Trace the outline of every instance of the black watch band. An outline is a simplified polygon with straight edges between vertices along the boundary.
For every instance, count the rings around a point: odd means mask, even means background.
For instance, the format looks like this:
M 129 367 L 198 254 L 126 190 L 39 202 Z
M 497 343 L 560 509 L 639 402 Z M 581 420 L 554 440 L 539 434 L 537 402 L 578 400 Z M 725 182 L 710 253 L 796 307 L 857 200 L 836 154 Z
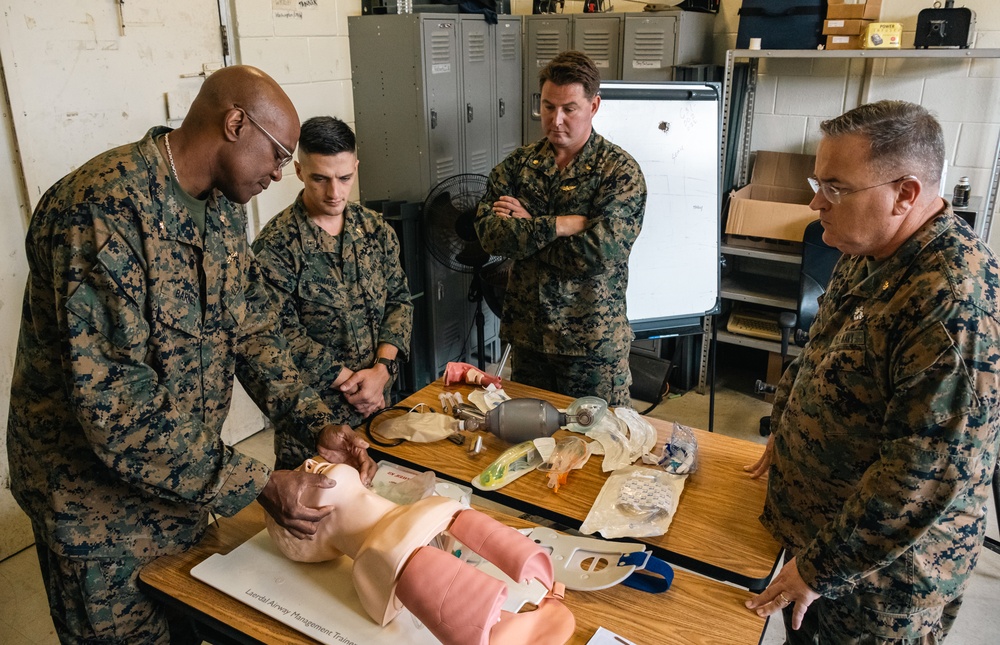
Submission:
M 375 365 L 380 364 L 385 365 L 390 376 L 396 376 L 398 372 L 399 367 L 397 361 L 390 359 L 382 357 L 378 357 L 375 362 Z

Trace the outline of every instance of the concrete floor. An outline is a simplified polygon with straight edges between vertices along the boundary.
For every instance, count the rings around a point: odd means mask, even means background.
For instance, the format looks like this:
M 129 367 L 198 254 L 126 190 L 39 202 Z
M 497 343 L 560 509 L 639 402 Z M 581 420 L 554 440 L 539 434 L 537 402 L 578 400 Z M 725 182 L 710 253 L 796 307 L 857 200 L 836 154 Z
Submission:
M 48 611 L 34 549 L 30 548 L 0 562 L 0 642 L 4 645 L 53 645 L 57 643 Z M 753 381 L 765 371 L 760 353 L 729 346 L 720 346 L 720 365 L 727 365 L 726 374 L 720 375 L 715 407 L 714 431 L 756 442 L 766 442 L 758 433 L 758 419 L 769 412 L 771 406 L 752 394 Z M 947 642 L 952 645 L 992 645 L 1000 641 L 1000 555 L 984 549 L 955 627 Z M 651 412 L 651 416 L 701 428 L 708 428 L 709 395 L 691 392 L 680 396 L 671 396 Z M 272 438 L 271 432 L 262 432 L 238 444 L 239 450 L 273 463 Z M 770 622 L 762 640 L 762 645 L 777 645 L 784 642 L 780 617 Z M 992 505 L 988 533 L 997 538 L 997 520 Z M 663 643 L 669 644 L 669 635 L 664 635 Z

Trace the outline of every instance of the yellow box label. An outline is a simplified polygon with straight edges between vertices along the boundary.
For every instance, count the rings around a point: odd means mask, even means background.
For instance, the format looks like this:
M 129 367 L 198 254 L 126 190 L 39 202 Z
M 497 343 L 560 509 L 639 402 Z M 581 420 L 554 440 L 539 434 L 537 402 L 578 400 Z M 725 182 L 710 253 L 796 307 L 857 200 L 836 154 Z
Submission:
M 900 23 L 892 23 L 876 22 L 868 25 L 865 31 L 863 43 L 863 47 L 867 49 L 877 49 L 900 48 L 901 44 L 902 26 Z

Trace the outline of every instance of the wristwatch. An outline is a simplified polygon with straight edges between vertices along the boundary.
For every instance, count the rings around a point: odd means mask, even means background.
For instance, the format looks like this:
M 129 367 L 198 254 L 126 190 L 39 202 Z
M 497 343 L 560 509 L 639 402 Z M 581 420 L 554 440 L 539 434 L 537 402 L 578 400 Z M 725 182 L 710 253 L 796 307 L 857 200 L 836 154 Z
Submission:
M 373 365 L 373 366 L 379 364 L 385 365 L 388 372 L 391 377 L 397 376 L 399 368 L 397 361 L 390 359 L 382 357 L 378 357 Z

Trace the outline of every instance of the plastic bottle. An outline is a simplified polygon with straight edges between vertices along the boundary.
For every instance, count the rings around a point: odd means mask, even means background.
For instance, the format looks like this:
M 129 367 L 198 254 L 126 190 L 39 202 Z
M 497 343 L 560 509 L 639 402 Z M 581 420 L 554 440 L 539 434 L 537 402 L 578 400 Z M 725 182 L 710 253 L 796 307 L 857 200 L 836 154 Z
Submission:
M 969 177 L 963 175 L 955 186 L 953 192 L 952 207 L 968 207 L 971 190 Z

